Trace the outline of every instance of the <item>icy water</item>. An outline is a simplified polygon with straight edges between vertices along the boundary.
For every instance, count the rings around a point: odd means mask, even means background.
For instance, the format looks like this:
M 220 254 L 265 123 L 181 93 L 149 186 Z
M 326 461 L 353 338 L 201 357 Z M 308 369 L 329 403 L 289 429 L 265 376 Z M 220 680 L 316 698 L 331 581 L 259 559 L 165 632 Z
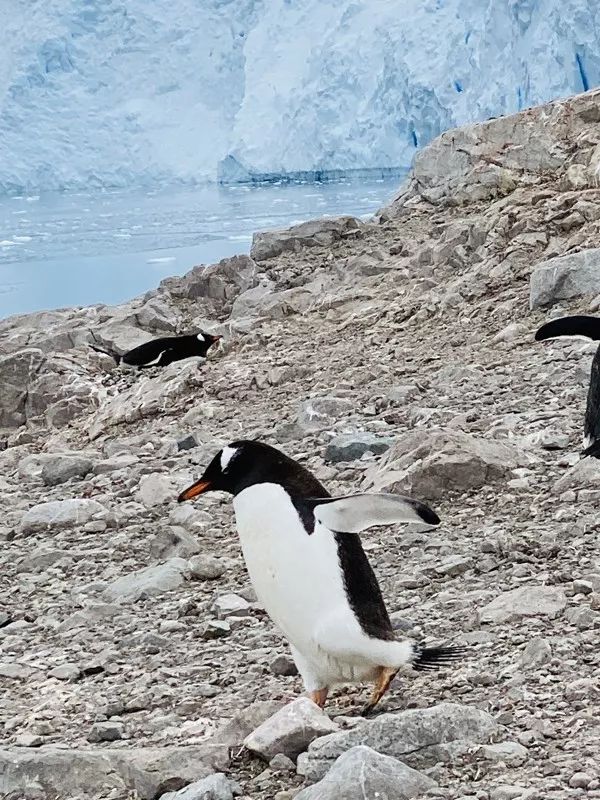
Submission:
M 394 194 L 401 180 L 397 177 L 361 182 L 344 181 L 320 184 L 274 184 L 259 186 L 215 186 L 157 192 L 133 193 L 125 191 L 0 199 L 0 318 L 19 313 L 70 306 L 122 302 L 157 286 L 161 278 L 186 273 L 194 265 L 211 263 L 234 254 L 249 252 L 253 231 L 287 226 L 316 217 L 349 214 L 360 216 L 371 214 Z

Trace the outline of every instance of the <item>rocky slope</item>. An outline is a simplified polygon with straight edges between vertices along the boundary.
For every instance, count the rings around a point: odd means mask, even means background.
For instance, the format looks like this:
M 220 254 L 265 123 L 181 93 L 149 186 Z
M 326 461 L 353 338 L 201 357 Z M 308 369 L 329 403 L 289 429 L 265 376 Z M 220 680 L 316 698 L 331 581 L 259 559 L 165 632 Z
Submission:
M 596 526 L 600 466 L 578 457 L 592 344 L 579 342 L 534 343 L 533 331 L 551 315 L 600 307 L 600 93 L 590 93 L 522 114 L 447 133 L 422 152 L 396 201 L 368 225 L 347 217 L 256 236 L 251 257 L 241 256 L 163 283 L 159 289 L 122 307 L 67 310 L 12 318 L 0 323 L 1 548 L 0 675 L 0 796 L 8 798 L 293 798 L 343 798 L 424 796 L 481 799 L 600 797 L 598 702 L 600 698 L 600 551 Z M 257 603 L 244 570 L 228 499 L 215 496 L 179 507 L 174 499 L 220 446 L 239 436 L 265 438 L 311 467 L 334 494 L 365 488 L 409 491 L 432 503 L 444 521 L 440 529 L 381 529 L 363 536 L 400 635 L 470 644 L 471 656 L 450 672 L 399 676 L 372 721 L 355 716 L 366 690 L 355 685 L 335 691 L 324 716 L 306 700 L 279 709 L 302 691 L 284 642 Z M 160 372 L 125 372 L 85 346 L 90 339 L 125 348 L 149 336 L 202 325 L 225 334 L 224 345 L 203 364 L 175 364 Z

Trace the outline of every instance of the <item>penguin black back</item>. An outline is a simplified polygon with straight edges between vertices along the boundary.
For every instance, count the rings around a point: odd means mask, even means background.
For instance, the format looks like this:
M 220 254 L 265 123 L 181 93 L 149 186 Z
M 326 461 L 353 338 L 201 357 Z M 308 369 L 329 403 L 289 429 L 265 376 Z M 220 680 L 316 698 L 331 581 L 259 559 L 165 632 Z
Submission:
M 600 346 L 593 357 L 586 406 L 584 425 L 584 448 L 580 454 L 585 457 L 589 456 L 600 458 Z M 596 341 L 600 341 L 600 318 L 583 315 L 575 315 L 552 320 L 539 328 L 535 335 L 536 342 L 558 337 L 568 337 L 581 336 Z
M 208 351 L 213 344 L 219 340 L 222 336 L 216 336 L 201 331 L 197 333 L 178 336 L 157 338 L 142 344 L 128 351 L 122 355 L 107 349 L 102 349 L 94 345 L 90 345 L 95 351 L 104 353 L 113 357 L 117 364 L 122 363 L 140 368 L 156 366 L 165 366 L 176 361 L 192 357 L 206 357 Z

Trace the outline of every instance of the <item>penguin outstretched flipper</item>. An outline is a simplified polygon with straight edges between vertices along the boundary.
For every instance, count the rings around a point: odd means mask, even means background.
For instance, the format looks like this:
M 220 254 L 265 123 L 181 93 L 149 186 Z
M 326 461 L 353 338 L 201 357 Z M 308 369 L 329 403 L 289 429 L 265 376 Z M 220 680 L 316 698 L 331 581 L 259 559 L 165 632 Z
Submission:
M 111 350 L 101 348 L 95 345 L 90 343 L 89 347 L 93 350 L 113 358 L 118 366 L 121 361 L 122 356 Z
M 440 525 L 440 520 L 437 514 L 425 504 L 419 501 L 405 496 L 388 493 L 362 493 L 336 498 L 310 499 L 315 503 L 313 512 L 315 519 L 331 531 L 342 533 L 358 533 L 373 526 L 412 522 L 425 523 L 431 525 Z
M 535 335 L 535 340 L 540 341 L 557 337 L 582 336 L 594 340 L 600 340 L 600 318 L 580 315 L 581 316 L 571 316 L 555 319 L 541 326 L 537 331 Z

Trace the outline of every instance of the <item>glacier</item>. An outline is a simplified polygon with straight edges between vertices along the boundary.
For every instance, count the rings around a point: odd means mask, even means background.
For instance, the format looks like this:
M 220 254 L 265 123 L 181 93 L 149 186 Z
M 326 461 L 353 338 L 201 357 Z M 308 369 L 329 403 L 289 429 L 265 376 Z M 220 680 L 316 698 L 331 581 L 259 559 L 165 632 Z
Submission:
M 283 176 L 319 176 L 408 167 L 416 149 L 449 127 L 512 112 L 555 98 L 583 91 L 600 83 L 600 5 L 593 0 L 235 0 L 21 0 L 2 0 L 4 20 L 0 48 L 0 193 L 33 194 L 48 191 L 160 186 Z

